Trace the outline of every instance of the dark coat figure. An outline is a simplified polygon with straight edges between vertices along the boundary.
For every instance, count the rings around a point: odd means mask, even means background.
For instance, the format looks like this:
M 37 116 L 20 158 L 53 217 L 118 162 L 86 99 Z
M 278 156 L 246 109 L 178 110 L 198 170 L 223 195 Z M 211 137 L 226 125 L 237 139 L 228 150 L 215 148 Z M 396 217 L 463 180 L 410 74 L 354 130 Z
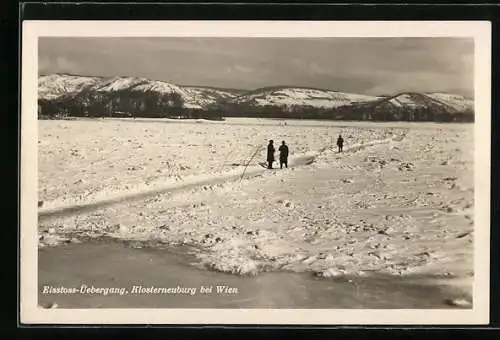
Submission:
M 288 157 L 289 151 L 288 147 L 285 143 L 285 141 L 282 141 L 282 145 L 279 148 L 280 155 L 279 158 L 280 164 L 280 168 L 282 168 L 284 164 L 287 169 L 288 165 Z
M 343 145 L 344 141 L 341 135 L 340 134 L 337 140 L 338 152 L 342 152 L 343 150 Z
M 270 140 L 267 149 L 267 156 L 268 168 L 271 169 L 272 169 L 272 165 L 275 160 L 274 156 L 275 150 L 273 143 L 273 140 Z

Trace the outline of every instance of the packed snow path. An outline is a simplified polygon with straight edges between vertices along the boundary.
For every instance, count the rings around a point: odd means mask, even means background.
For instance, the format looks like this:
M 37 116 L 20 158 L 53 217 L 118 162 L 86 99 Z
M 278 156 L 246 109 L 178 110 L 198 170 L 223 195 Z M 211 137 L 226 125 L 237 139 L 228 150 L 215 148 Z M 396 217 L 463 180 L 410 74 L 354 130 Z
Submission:
M 189 179 L 185 180 L 181 183 L 177 183 L 164 185 L 159 185 L 152 188 L 148 187 L 130 192 L 124 192 L 117 195 L 111 195 L 102 199 L 86 202 L 39 209 L 38 216 L 41 223 L 49 218 L 57 216 L 64 216 L 74 214 L 86 213 L 115 204 L 135 200 L 139 200 L 162 193 L 175 193 L 180 191 L 202 186 L 215 185 L 240 179 L 252 177 L 269 170 L 256 165 L 254 160 L 251 165 L 243 164 L 246 169 L 209 176 L 193 176 Z M 327 146 L 315 153 L 300 155 L 290 159 L 289 168 L 312 164 L 316 158 L 326 151 L 333 147 Z M 343 153 L 355 152 L 371 146 L 388 143 L 392 141 L 400 141 L 405 136 L 400 136 L 387 139 L 374 141 L 368 143 L 353 145 L 343 149 Z M 286 169 L 278 169 L 284 171 L 288 170 Z M 278 170 L 275 168 L 270 171 Z
M 343 133 L 347 146 L 390 138 L 404 130 L 401 124 L 364 126 L 360 129 L 354 125 L 331 125 L 336 122 L 289 121 L 287 126 L 280 125 L 282 121 L 259 119 L 229 119 L 223 122 L 182 122 L 167 120 L 89 120 L 82 119 L 70 121 L 39 121 L 38 161 L 39 177 L 38 193 L 39 207 L 44 209 L 81 204 L 122 196 L 126 193 L 147 191 L 152 189 L 227 176 L 231 173 L 242 173 L 245 165 L 254 156 L 251 167 L 266 159 L 266 146 L 269 139 L 274 138 L 279 145 L 284 139 L 290 147 L 290 161 L 305 155 L 314 155 L 326 145 L 333 144 L 338 133 Z

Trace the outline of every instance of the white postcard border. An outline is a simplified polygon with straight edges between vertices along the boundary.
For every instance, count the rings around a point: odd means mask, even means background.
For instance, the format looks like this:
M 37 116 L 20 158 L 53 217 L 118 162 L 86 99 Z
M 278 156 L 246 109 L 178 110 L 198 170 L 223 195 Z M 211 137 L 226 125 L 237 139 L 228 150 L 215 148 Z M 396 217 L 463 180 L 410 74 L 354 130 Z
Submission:
M 20 277 L 20 307 L 22 323 L 45 324 L 251 324 L 314 324 L 318 325 L 379 324 L 387 325 L 410 324 L 485 324 L 489 323 L 490 203 L 491 46 L 491 23 L 486 21 L 257 21 L 24 21 L 22 25 L 22 47 L 21 166 Z M 398 309 L 394 310 L 342 309 L 70 309 L 42 309 L 38 307 L 37 216 L 37 187 L 38 183 L 37 150 L 37 113 L 38 37 L 167 37 L 195 36 L 202 37 L 417 37 L 469 37 L 475 40 L 475 160 L 474 168 L 475 184 L 475 250 L 474 255 L 475 275 L 472 310 L 438 310 Z

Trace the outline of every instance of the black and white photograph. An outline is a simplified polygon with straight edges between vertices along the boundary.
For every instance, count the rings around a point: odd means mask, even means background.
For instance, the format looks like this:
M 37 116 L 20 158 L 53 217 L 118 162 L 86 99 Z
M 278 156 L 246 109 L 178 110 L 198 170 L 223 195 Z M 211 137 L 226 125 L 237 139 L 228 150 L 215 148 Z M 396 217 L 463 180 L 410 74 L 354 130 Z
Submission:
M 400 24 L 323 22 L 315 26 L 307 23 L 209 22 L 190 25 L 168 22 L 137 28 L 139 24 L 47 23 L 25 27 L 23 58 L 23 132 L 24 167 L 22 243 L 24 310 L 33 310 L 30 319 L 64 322 L 64 318 L 93 322 L 112 319 L 111 310 L 130 322 L 156 312 L 150 322 L 207 323 L 275 323 L 280 314 L 285 323 L 369 323 L 372 317 L 379 323 L 487 323 L 489 294 L 489 95 L 490 29 L 487 23 L 433 23 L 405 22 Z

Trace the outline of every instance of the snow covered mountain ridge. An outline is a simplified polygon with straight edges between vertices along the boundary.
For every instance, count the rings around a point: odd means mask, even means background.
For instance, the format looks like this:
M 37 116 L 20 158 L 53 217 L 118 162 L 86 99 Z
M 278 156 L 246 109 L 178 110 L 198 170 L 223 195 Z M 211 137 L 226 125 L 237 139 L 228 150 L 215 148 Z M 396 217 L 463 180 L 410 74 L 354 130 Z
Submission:
M 92 77 L 64 74 L 39 75 L 38 84 L 38 91 L 39 99 L 46 100 L 57 100 L 64 96 L 76 96 L 81 92 L 92 92 L 106 94 L 128 91 L 138 93 L 154 93 L 158 95 L 171 94 L 177 94 L 181 99 L 185 108 L 199 108 L 201 109 L 218 102 L 222 99 L 228 99 L 236 96 L 237 90 L 231 90 L 203 87 L 185 86 L 181 86 L 167 82 L 137 77 L 130 77 L 120 76 L 107 78 L 105 77 Z
M 276 106 L 307 106 L 327 108 L 333 108 L 348 105 L 355 103 L 371 102 L 383 98 L 381 97 L 371 96 L 359 94 L 346 93 L 333 90 L 298 87 L 275 87 L 271 88 L 264 88 L 256 90 L 235 98 L 231 100 L 232 103 L 259 106 L 273 105 Z
M 101 101 L 113 101 L 133 100 L 142 102 L 133 105 L 144 107 L 144 98 L 157 103 L 146 107 L 146 111 L 175 107 L 179 109 L 212 110 L 222 109 L 225 113 L 238 111 L 245 112 L 253 111 L 283 113 L 306 109 L 330 110 L 363 109 L 393 111 L 426 109 L 449 112 L 451 114 L 474 111 L 474 100 L 455 94 L 433 92 L 425 93 L 406 92 L 388 96 L 374 96 L 323 89 L 293 86 L 279 86 L 262 88 L 251 91 L 211 87 L 179 85 L 167 82 L 137 77 L 118 76 L 114 77 L 97 77 L 62 74 L 39 75 L 38 82 L 38 91 L 39 101 L 52 102 L 76 102 L 85 103 Z

